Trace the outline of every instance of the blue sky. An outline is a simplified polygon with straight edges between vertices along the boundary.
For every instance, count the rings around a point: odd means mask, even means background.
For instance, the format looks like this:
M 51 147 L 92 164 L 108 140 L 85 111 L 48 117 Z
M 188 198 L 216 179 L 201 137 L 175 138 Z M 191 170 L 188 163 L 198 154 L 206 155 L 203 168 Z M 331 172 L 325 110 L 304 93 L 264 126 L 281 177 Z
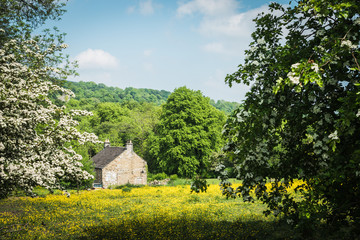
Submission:
M 236 71 L 238 65 L 244 61 L 244 51 L 248 46 L 255 26 L 252 20 L 258 13 L 267 11 L 267 0 L 124 0 L 69 0 L 65 8 L 67 11 L 59 22 L 48 22 L 48 26 L 55 25 L 63 32 L 68 33 L 64 41 L 70 46 L 66 51 L 71 59 L 79 62 L 79 76 L 69 80 L 78 81 L 92 81 L 122 88 L 130 87 L 141 88 L 147 88 L 172 91 L 176 88 L 184 86 L 194 90 L 200 90 L 204 95 L 216 100 L 222 100 L 241 102 L 249 88 L 243 85 L 236 85 L 230 88 L 224 83 L 225 76 Z M 281 0 L 280 3 L 287 4 L 287 0 Z

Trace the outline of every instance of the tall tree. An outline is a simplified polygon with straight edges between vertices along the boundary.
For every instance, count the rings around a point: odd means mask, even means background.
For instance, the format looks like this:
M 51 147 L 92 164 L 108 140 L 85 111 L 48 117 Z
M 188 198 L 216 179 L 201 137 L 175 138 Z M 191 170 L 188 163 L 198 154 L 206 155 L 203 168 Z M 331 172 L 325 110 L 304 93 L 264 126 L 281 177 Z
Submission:
M 65 11 L 62 7 L 66 4 L 58 0 L 29 1 L 21 0 L 0 0 L 0 29 L 3 29 L 5 33 L 0 35 L 0 43 L 4 44 L 7 40 L 15 38 L 24 36 L 24 35 L 28 36 L 31 34 L 32 30 L 41 25 L 44 24 L 47 19 L 58 20 Z
M 360 223 L 360 120 L 359 75 L 360 6 L 356 0 L 332 0 L 328 1 L 304 0 L 294 6 L 285 8 L 277 3 L 270 4 L 270 13 L 261 15 L 255 20 L 257 27 L 252 36 L 254 40 L 246 52 L 245 64 L 239 66 L 239 70 L 226 78 L 227 84 L 239 83 L 252 84 L 251 90 L 247 95 L 242 108 L 233 113 L 227 122 L 225 130 L 228 142 L 225 148 L 229 156 L 238 162 L 239 176 L 243 181 L 243 185 L 237 189 L 236 193 L 242 196 L 244 200 L 252 201 L 253 197 L 249 192 L 255 189 L 256 197 L 268 205 L 270 211 L 276 214 L 282 213 L 289 217 L 289 222 L 296 223 L 300 220 L 309 219 L 319 223 L 322 219 L 331 224 L 339 223 L 346 220 L 350 223 Z M 300 179 L 305 182 L 297 189 L 303 198 L 294 198 L 287 190 L 293 183 L 294 179 Z M 271 189 L 267 189 L 265 185 L 268 179 L 272 181 Z
M 210 99 L 203 96 L 201 92 L 190 90 L 185 87 L 176 89 L 169 97 L 167 101 L 163 106 L 162 112 L 159 123 L 157 124 L 154 136 L 149 138 L 150 145 L 150 152 L 155 159 L 161 170 L 169 174 L 179 174 L 180 176 L 191 177 L 206 170 L 209 163 L 209 155 L 213 152 L 218 151 L 222 143 L 221 132 L 225 117 L 224 113 L 216 109 L 210 105 Z
M 61 40 L 61 36 L 57 37 L 49 35 L 48 32 L 41 36 L 31 36 L 31 31 L 36 24 L 40 24 L 53 14 L 53 9 L 59 9 L 63 5 L 55 1 L 23 1 L 1 0 L 2 12 L 1 27 L 6 26 L 0 32 L 1 47 L 0 52 L 0 198 L 6 197 L 14 188 L 19 188 L 31 193 L 33 187 L 38 185 L 50 188 L 59 188 L 61 180 L 79 182 L 93 177 L 89 173 L 81 169 L 81 157 L 70 147 L 75 142 L 82 144 L 88 141 L 96 142 L 96 135 L 78 132 L 75 127 L 77 123 L 72 116 L 88 114 L 84 111 L 69 111 L 64 107 L 59 107 L 53 104 L 49 98 L 50 94 L 55 91 L 59 91 L 71 96 L 72 92 L 55 85 L 53 80 L 64 79 L 72 72 L 67 65 L 63 68 L 57 66 L 64 60 L 59 52 L 67 46 Z

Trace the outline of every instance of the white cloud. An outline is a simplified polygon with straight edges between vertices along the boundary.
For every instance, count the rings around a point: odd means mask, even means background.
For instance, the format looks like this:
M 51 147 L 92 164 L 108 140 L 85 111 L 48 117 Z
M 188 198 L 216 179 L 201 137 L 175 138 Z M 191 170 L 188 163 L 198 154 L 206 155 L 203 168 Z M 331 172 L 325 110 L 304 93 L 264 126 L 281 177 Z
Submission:
M 151 72 L 154 70 L 153 65 L 152 63 L 145 63 L 144 62 L 143 67 L 146 71 Z
M 139 13 L 142 15 L 147 16 L 152 15 L 156 12 L 154 11 L 162 7 L 162 5 L 158 4 L 152 2 L 152 0 L 140 0 L 137 6 L 133 5 L 127 8 L 127 10 L 126 10 L 128 14 Z
M 139 10 L 142 15 L 150 15 L 154 13 L 154 7 L 152 1 L 153 0 L 149 0 L 145 1 L 141 1 L 139 4 Z
M 154 50 L 148 49 L 146 50 L 144 50 L 143 55 L 146 57 L 148 57 L 152 55 L 153 51 Z
M 227 52 L 224 47 L 222 43 L 216 42 L 211 43 L 207 44 L 202 47 L 204 51 L 208 52 L 217 53 L 227 53 Z
M 131 14 L 135 12 L 136 7 L 135 6 L 131 6 L 127 8 L 127 13 Z
M 113 56 L 111 54 L 100 49 L 88 49 L 76 56 L 75 58 L 79 63 L 79 67 L 82 69 L 116 69 L 118 66 L 118 60 Z
M 222 15 L 233 14 L 236 10 L 238 7 L 238 2 L 235 0 L 194 0 L 180 5 L 177 11 L 178 16 L 190 15 L 199 12 L 204 15 L 209 16 L 217 16 Z
M 215 17 L 204 17 L 200 24 L 199 30 L 202 34 L 206 35 L 210 35 L 223 36 L 221 35 L 236 37 L 250 37 L 251 33 L 255 30 L 255 24 L 253 20 L 259 13 L 268 11 L 266 6 L 262 6 L 262 7 L 251 10 L 247 12 L 235 14 L 227 16 Z
M 192 0 L 185 3 L 180 4 L 177 10 L 177 15 L 183 17 L 190 15 L 199 14 L 200 18 L 200 21 L 196 29 L 198 33 L 208 38 L 209 43 L 201 47 L 203 51 L 227 55 L 242 56 L 244 51 L 249 45 L 252 39 L 251 34 L 255 29 L 255 24 L 253 20 L 259 14 L 263 12 L 269 12 L 268 7 L 264 5 L 258 8 L 250 10 L 246 12 L 241 12 L 238 1 L 234 0 Z

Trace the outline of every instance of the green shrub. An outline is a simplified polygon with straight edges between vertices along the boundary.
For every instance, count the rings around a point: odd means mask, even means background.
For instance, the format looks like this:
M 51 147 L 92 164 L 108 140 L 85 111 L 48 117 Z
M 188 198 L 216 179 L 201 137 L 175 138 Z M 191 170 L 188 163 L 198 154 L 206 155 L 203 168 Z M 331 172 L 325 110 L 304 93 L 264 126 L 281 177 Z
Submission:
M 37 196 L 42 197 L 46 197 L 49 193 L 50 195 L 50 191 L 45 188 L 38 186 L 33 189 L 33 193 Z
M 150 181 L 155 180 L 163 180 L 169 177 L 168 176 L 168 175 L 163 172 L 161 173 L 160 173 L 153 175 L 151 179 L 149 179 Z
M 174 174 L 170 176 L 170 180 L 173 181 L 178 179 L 178 178 L 177 174 Z
M 234 168 L 235 167 L 228 167 L 224 169 L 227 171 L 229 179 L 230 178 L 236 178 L 237 174 L 237 173 Z
M 125 187 L 121 189 L 123 190 L 121 191 L 125 192 L 129 192 L 133 189 L 129 187 Z
M 124 185 L 115 185 L 111 186 L 111 189 L 121 189 L 128 188 L 132 189 L 133 188 L 137 188 L 144 187 L 144 185 L 136 185 L 128 183 Z
M 150 181 L 152 180 L 154 174 L 153 174 L 149 172 L 147 174 L 147 180 Z
M 176 186 L 181 185 L 179 186 L 184 185 L 184 187 L 185 185 L 190 185 L 191 183 L 191 179 L 187 179 L 180 178 L 173 180 L 172 180 L 167 184 L 170 186 Z M 186 187 L 189 187 L 187 186 Z

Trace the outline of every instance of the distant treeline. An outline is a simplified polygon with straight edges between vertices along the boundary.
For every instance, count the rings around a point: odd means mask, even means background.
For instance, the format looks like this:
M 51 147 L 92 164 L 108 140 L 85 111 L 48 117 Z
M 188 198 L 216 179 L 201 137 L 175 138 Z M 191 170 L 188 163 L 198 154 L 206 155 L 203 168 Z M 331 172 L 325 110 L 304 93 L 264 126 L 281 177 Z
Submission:
M 64 83 L 64 87 L 72 90 L 76 95 L 75 99 L 78 100 L 91 98 L 96 99 L 100 102 L 117 102 L 122 103 L 131 101 L 135 101 L 141 103 L 145 102 L 157 104 L 158 106 L 166 102 L 167 99 L 171 92 L 163 90 L 158 90 L 143 88 L 134 88 L 130 87 L 123 89 L 116 87 L 109 87 L 102 83 L 98 84 L 91 82 L 82 82 L 84 81 L 76 82 L 67 81 Z M 210 102 L 211 105 L 227 114 L 229 114 L 239 106 L 239 103 L 235 102 L 230 102 L 222 100 L 215 101 L 211 99 Z

